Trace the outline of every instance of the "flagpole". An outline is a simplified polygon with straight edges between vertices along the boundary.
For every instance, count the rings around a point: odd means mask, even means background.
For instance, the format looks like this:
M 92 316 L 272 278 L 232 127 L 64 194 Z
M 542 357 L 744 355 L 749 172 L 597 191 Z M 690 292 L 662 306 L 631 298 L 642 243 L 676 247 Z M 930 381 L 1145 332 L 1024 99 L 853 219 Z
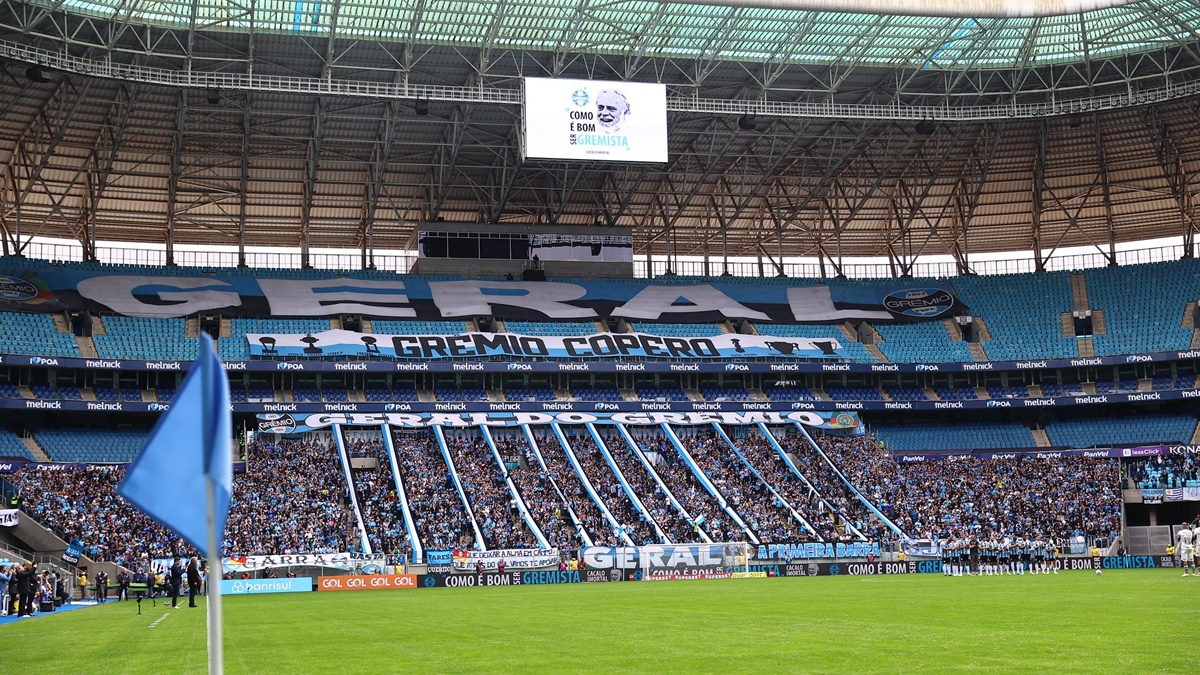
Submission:
M 220 590 L 223 568 L 221 562 L 221 554 L 215 525 L 216 493 L 215 481 L 206 477 L 207 535 L 208 596 L 207 603 L 208 670 L 210 675 L 223 675 L 222 647 L 221 594 Z

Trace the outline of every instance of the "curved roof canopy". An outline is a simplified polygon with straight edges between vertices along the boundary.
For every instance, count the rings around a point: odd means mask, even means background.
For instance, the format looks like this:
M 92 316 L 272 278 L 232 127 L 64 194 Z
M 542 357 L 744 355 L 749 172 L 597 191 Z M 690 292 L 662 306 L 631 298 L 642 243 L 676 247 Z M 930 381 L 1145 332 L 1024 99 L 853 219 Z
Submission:
M 1064 1 L 1016 0 L 711 0 L 711 4 L 647 1 L 555 0 L 263 0 L 245 4 L 228 0 L 30 0 L 30 5 L 133 25 L 195 30 L 267 33 L 465 47 L 488 43 L 500 49 L 624 55 L 634 48 L 660 58 L 706 58 L 751 62 L 778 61 L 828 67 L 865 64 L 895 68 L 973 69 L 980 68 L 1024 68 L 1133 54 L 1195 42 L 1200 5 L 1196 0 L 1068 0 Z M 791 8 L 807 6 L 891 10 L 887 15 Z M 916 16 L 940 9 L 954 12 L 953 16 Z M 1062 14 L 1071 7 L 1099 8 L 1091 11 Z M 1042 6 L 1053 16 L 1030 16 Z M 1022 15 L 1006 17 L 1005 8 Z

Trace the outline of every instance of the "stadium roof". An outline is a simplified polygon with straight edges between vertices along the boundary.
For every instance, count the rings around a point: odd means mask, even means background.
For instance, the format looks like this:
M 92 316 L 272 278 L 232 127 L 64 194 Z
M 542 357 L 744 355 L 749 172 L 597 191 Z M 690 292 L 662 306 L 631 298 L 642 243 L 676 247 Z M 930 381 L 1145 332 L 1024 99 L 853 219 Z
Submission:
M 8 251 L 35 235 L 104 240 L 263 246 L 410 248 L 415 224 L 427 220 L 591 225 L 596 222 L 634 227 L 638 253 L 734 255 L 913 256 L 1092 245 L 1107 253 L 1113 243 L 1193 233 L 1200 152 L 1195 96 L 1200 90 L 1200 0 L 1118 2 L 1089 12 L 1030 17 L 855 14 L 736 5 L 578 0 L 235 2 L 204 0 L 193 2 L 0 0 L 0 231 Z M 669 91 L 670 161 L 664 166 L 522 162 L 518 148 L 519 80 L 525 75 L 663 82 Z

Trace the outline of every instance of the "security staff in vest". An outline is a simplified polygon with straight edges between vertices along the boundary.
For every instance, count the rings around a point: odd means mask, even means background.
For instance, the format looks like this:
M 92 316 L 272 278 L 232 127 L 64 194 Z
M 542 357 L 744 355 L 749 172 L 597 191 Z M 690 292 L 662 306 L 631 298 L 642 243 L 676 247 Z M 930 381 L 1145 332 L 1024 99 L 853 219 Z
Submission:
M 180 558 L 175 556 L 169 570 L 169 580 L 170 594 L 172 607 L 178 609 L 178 598 L 181 589 L 183 573 L 183 568 L 180 563 Z
M 189 561 L 186 572 L 189 589 L 189 607 L 196 608 L 195 598 L 200 591 L 202 583 L 198 562 L 196 557 L 192 557 Z

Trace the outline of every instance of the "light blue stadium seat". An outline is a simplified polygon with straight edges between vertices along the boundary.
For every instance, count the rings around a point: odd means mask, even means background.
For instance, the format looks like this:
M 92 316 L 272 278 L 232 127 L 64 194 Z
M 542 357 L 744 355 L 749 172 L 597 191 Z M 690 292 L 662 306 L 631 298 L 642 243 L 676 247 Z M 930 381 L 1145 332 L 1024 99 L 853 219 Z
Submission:
M 50 357 L 82 357 L 75 336 L 69 333 L 58 333 L 51 314 L 43 314 L 12 312 L 0 312 L 0 353 L 36 355 Z
M 1010 448 L 1015 449 L 1036 447 L 1035 439 L 1027 427 L 1019 423 L 988 423 L 901 425 L 877 423 L 872 426 L 872 430 L 886 445 L 888 449 L 896 451 L 962 451 Z
M 91 429 L 61 428 L 37 430 L 34 435 L 38 443 L 53 461 L 68 462 L 130 462 L 143 446 L 149 433 L 149 429 Z
M 1196 418 L 1186 415 L 1140 415 L 1135 417 L 1093 417 L 1052 422 L 1047 424 L 1046 431 L 1052 445 L 1082 448 L 1101 446 L 1152 444 L 1172 442 L 1184 444 L 1189 443 L 1197 423 Z
M 0 427 L 0 458 L 15 458 L 33 461 L 36 459 L 17 435 L 6 429 Z

